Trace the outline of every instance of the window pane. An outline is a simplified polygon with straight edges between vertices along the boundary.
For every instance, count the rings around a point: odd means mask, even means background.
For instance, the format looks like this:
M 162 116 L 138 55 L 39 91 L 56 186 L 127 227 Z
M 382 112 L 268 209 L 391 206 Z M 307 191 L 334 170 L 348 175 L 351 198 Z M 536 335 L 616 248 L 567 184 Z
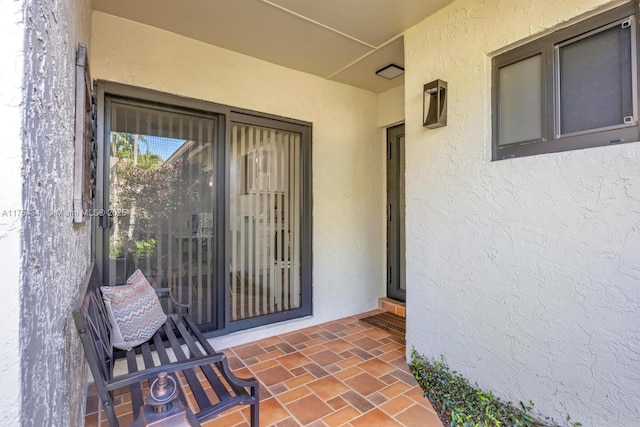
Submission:
M 518 142 L 542 139 L 542 56 L 539 54 L 499 69 L 499 115 L 499 144 L 503 145 Z
M 109 231 L 109 284 L 122 284 L 138 267 L 160 287 L 171 287 L 177 300 L 191 304 L 189 312 L 198 324 L 211 323 L 215 320 L 212 246 L 214 242 L 213 216 L 215 175 L 213 151 L 216 125 L 215 119 L 122 104 L 113 102 L 111 112 L 109 181 L 109 207 L 118 213 Z M 171 304 L 164 309 L 173 309 Z
M 231 237 L 230 289 L 231 320 L 235 321 L 295 309 L 301 307 L 301 209 L 302 205 L 301 178 L 301 137 L 299 133 L 233 122 L 231 129 L 230 229 Z
M 558 48 L 560 87 L 560 132 L 563 134 L 624 124 L 624 117 L 633 116 L 631 53 L 631 27 L 616 26 Z

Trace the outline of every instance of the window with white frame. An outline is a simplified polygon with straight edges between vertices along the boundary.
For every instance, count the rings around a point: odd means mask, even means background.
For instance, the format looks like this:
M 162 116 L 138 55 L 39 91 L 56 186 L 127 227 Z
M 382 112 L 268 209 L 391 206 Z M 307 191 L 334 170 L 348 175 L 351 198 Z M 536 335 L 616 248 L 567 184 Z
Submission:
M 492 156 L 494 160 L 630 142 L 639 141 L 638 112 L 638 82 L 636 20 L 638 3 L 634 1 L 553 33 L 494 57 L 492 65 L 492 90 L 493 132 Z

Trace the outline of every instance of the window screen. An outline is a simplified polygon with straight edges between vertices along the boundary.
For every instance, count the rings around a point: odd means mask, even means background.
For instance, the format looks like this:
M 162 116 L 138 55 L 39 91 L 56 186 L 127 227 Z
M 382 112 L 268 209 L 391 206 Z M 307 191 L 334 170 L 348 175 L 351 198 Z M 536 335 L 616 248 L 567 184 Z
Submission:
M 614 25 L 568 42 L 558 47 L 560 133 L 565 134 L 619 125 L 633 119 L 631 29 L 631 20 L 627 19 Z
M 111 105 L 111 120 L 109 126 L 109 207 L 118 214 L 109 228 L 108 283 L 112 285 L 121 284 L 138 268 L 159 286 L 171 288 L 178 301 L 190 304 L 190 313 L 198 324 L 210 324 L 216 321 L 216 309 L 214 305 L 215 279 L 213 246 L 217 237 L 214 232 L 214 188 L 217 177 L 214 159 L 214 146 L 217 140 L 217 116 L 196 115 L 114 101 Z

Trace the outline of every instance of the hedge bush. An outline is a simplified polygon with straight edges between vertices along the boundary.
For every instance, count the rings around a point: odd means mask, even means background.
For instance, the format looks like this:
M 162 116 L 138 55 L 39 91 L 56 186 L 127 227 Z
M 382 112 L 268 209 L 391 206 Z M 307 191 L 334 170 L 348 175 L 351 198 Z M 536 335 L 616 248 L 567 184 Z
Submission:
M 444 426 L 459 427 L 558 427 L 566 426 L 579 427 L 580 423 L 571 422 L 569 416 L 563 425 L 557 424 L 554 420 L 547 418 L 543 420 L 532 414 L 533 402 L 527 404 L 521 403 L 518 408 L 510 402 L 503 402 L 490 391 L 486 392 L 479 389 L 477 384 L 471 385 L 468 379 L 455 371 L 450 371 L 443 357 L 439 361 L 434 359 L 430 360 L 418 354 L 414 348 L 412 352 L 411 368 L 414 376 L 422 388 L 425 396 L 429 399 L 440 418 Z

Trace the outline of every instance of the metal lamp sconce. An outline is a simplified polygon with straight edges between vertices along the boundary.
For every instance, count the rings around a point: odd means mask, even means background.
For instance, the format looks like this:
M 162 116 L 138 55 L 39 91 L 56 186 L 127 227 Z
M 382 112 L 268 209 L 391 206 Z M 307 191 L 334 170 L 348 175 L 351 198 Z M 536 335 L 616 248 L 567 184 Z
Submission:
M 424 85 L 423 98 L 423 126 L 427 128 L 436 128 L 446 126 L 447 122 L 447 82 L 438 79 Z

